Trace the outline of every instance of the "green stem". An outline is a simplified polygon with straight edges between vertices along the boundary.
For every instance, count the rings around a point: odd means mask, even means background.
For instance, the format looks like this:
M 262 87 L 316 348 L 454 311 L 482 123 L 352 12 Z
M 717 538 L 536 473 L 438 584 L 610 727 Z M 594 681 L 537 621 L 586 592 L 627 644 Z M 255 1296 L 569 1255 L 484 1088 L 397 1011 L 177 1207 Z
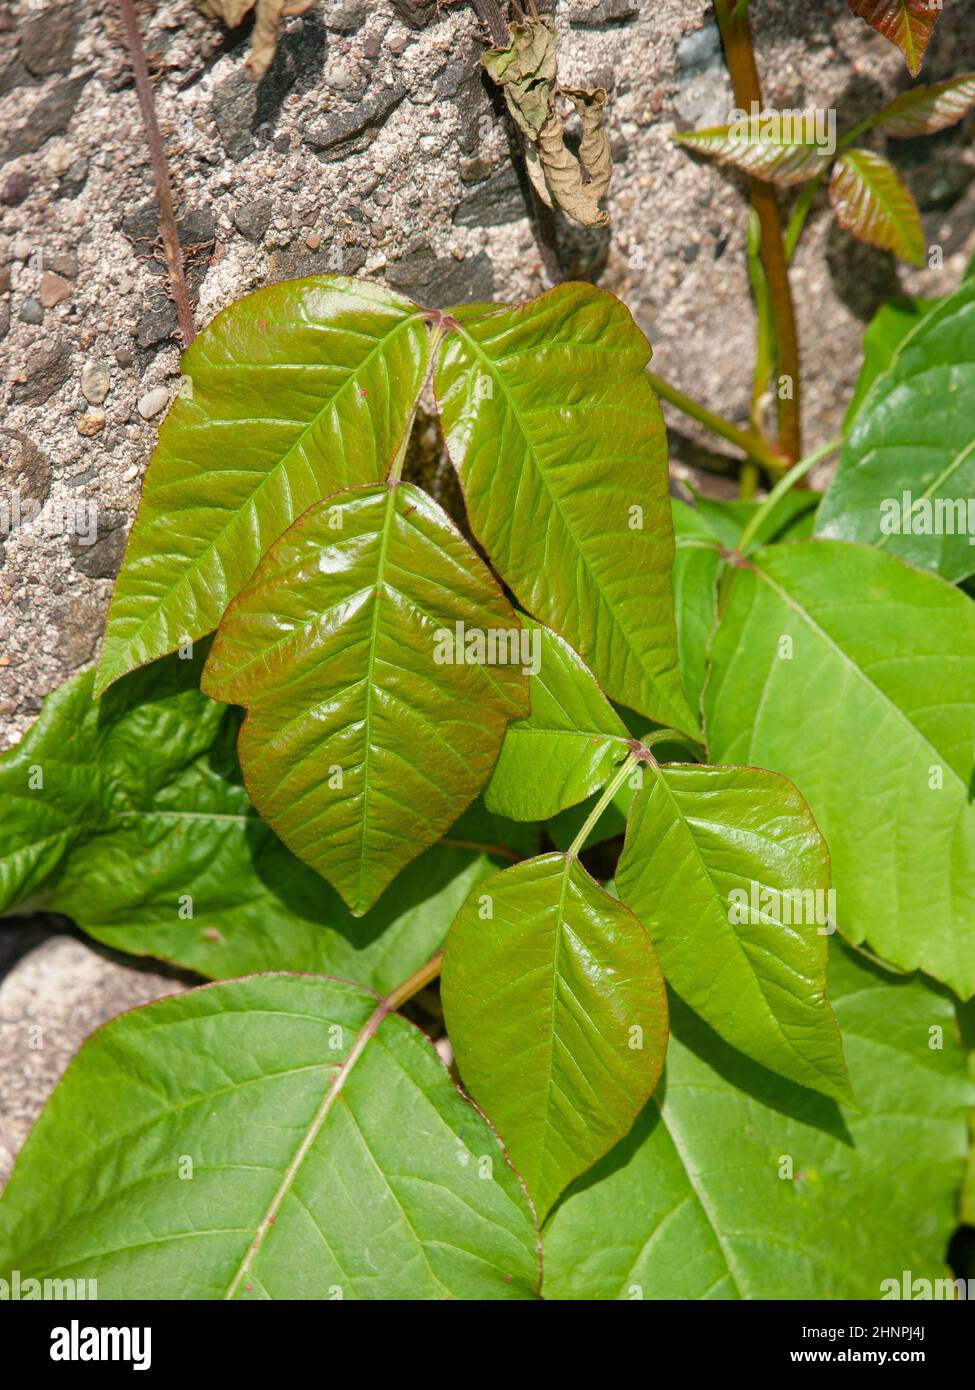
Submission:
M 753 458 L 778 475 L 788 461 L 768 440 L 751 431 L 744 431 L 725 418 L 709 410 L 654 373 L 648 372 L 650 383 L 657 395 L 719 437 L 733 444 L 748 457 Z
M 589 834 L 611 802 L 627 777 L 636 769 L 640 760 L 637 754 L 631 752 L 617 770 L 593 809 L 569 847 L 567 854 L 567 862 L 575 858 L 583 847 Z
M 840 448 L 843 442 L 842 436 L 838 436 L 832 439 L 797 463 L 778 481 L 762 504 L 755 513 L 741 535 L 735 553 L 744 554 L 748 545 L 757 533 L 765 519 L 782 498 L 815 466 Z

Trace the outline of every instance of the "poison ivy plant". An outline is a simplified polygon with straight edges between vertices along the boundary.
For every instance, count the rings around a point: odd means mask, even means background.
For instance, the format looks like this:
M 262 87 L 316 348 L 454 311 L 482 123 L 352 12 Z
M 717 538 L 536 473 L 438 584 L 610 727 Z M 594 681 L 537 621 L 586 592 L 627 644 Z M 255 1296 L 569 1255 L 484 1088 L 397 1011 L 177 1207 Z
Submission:
M 957 1193 L 966 1149 L 966 1112 L 974 1096 L 956 1037 L 950 1000 L 919 982 L 888 975 L 837 946 L 830 960 L 831 993 L 861 1109 L 853 1112 L 780 1079 L 726 1045 L 679 1000 L 672 1003 L 673 1031 L 664 1079 L 628 1138 L 573 1187 L 551 1217 L 544 1233 L 544 1295 L 551 1299 L 879 1299 L 883 1281 L 906 1269 L 932 1279 L 948 1277 L 944 1250 L 956 1220 Z M 946 1045 L 931 1048 L 931 1029 L 941 1029 Z
M 428 337 L 418 306 L 377 286 L 332 275 L 282 283 L 242 299 L 219 315 L 183 355 L 183 389 L 169 412 L 145 480 L 141 502 L 112 600 L 96 684 L 99 691 L 128 671 L 213 630 L 272 542 L 309 506 L 343 487 L 380 482 L 406 438 L 427 367 Z
M 538 846 L 534 827 L 513 825 L 475 805 L 434 846 L 409 865 L 374 910 L 357 920 L 327 884 L 292 855 L 258 815 L 244 790 L 233 747 L 240 719 L 198 692 L 203 652 L 187 662 L 173 657 L 126 678 L 94 703 L 91 672 L 75 678 L 48 699 L 38 723 L 19 746 L 0 758 L 0 915 L 30 905 L 67 915 L 96 939 L 124 951 L 159 956 L 215 979 L 282 967 L 345 976 L 377 990 L 391 989 L 441 946 L 448 927 L 471 887 L 500 863 L 529 855 Z
M 963 119 L 975 106 L 975 74 L 967 73 L 929 87 L 921 85 L 898 96 L 838 139 L 823 110 L 797 111 L 753 108 L 726 125 L 675 134 L 675 139 L 689 149 L 762 180 L 785 187 L 804 185 L 793 213 L 785 243 L 787 255 L 792 255 L 820 184 L 829 176 L 829 199 L 837 223 L 860 240 L 917 265 L 925 262 L 926 246 L 919 210 L 912 194 L 892 162 L 876 151 L 853 143 L 873 128 L 894 139 L 934 134 Z
M 891 1270 L 940 1271 L 961 1184 L 972 1100 L 947 989 L 975 995 L 975 701 L 975 622 L 971 595 L 921 566 L 962 578 L 960 536 L 921 556 L 862 526 L 882 475 L 939 500 L 967 476 L 969 291 L 877 321 L 837 477 L 826 497 L 790 490 L 835 444 L 793 464 L 766 445 L 756 402 L 748 434 L 718 421 L 776 480 L 766 500 L 671 499 L 662 416 L 646 372 L 650 349 L 624 306 L 590 285 L 562 284 L 530 303 L 428 310 L 366 283 L 322 276 L 264 290 L 222 313 L 183 359 L 186 387 L 164 423 L 113 602 L 100 666 L 54 692 L 25 741 L 0 758 L 0 909 L 65 912 L 100 942 L 174 961 L 218 982 L 115 1020 L 80 1051 L 24 1149 L 0 1206 L 0 1276 L 97 1278 L 102 1298 L 536 1298 L 542 1221 L 549 1297 L 875 1296 Z M 464 496 L 453 517 L 410 480 L 409 438 L 420 398 L 435 402 Z M 955 87 L 889 110 L 892 130 L 942 119 L 969 99 Z M 892 976 L 835 941 L 834 927 L 896 968 L 924 970 L 942 985 Z M 461 1093 L 403 1011 L 421 1018 L 474 1104 Z M 810 538 L 814 523 L 856 541 Z
M 975 607 L 969 598 L 935 576 L 916 571 L 888 554 L 845 542 L 816 540 L 759 550 L 746 565 L 733 569 L 724 610 L 710 648 L 711 672 L 704 698 L 709 755 L 717 762 L 752 763 L 782 773 L 799 786 L 830 845 L 839 930 L 904 969 L 921 968 L 967 997 L 975 991 L 975 813 L 970 790 L 975 769 Z
M 17 1268 L 23 1278 L 96 1278 L 100 1297 L 265 1299 L 274 1298 L 532 1298 L 538 1278 L 535 1224 L 522 1187 L 485 1119 L 460 1096 L 430 1044 L 384 1000 L 357 986 L 324 978 L 272 975 L 212 985 L 122 1016 L 92 1037 L 71 1066 L 31 1136 L 4 1195 L 0 1248 L 2 1278 Z M 396 1095 L 397 1123 L 389 1124 L 388 1097 Z
M 667 1040 L 667 1014 L 663 982 L 650 940 L 638 919 L 594 882 L 571 854 L 543 856 L 499 873 L 478 886 L 456 918 L 450 932 L 442 982 L 445 1018 L 464 1082 L 497 1125 L 542 1219 L 569 1181 L 590 1166 L 628 1129 L 659 1078 Z
M 848 0 L 851 10 L 901 49 L 912 76 L 918 75 L 936 22 L 942 11 L 944 0 Z
M 519 660 L 521 626 L 491 575 L 434 501 L 414 486 L 394 483 L 340 492 L 310 510 L 267 552 L 255 575 L 225 614 L 204 673 L 203 690 L 219 699 L 248 708 L 238 747 L 248 792 L 260 813 L 295 853 L 333 883 L 356 915 L 369 908 L 402 867 L 442 834 L 480 791 L 497 756 L 507 718 L 528 714 L 527 677 L 518 666 L 465 659 L 470 653 L 438 650 L 442 633 L 452 642 L 458 625 L 512 639 Z
M 878 376 L 860 407 L 842 454 L 839 468 L 822 505 L 817 524 L 819 534 L 867 542 L 901 556 L 919 568 L 935 570 L 956 583 L 975 572 L 975 385 L 975 284 L 967 282 L 954 294 L 924 313 L 897 347 L 887 370 Z

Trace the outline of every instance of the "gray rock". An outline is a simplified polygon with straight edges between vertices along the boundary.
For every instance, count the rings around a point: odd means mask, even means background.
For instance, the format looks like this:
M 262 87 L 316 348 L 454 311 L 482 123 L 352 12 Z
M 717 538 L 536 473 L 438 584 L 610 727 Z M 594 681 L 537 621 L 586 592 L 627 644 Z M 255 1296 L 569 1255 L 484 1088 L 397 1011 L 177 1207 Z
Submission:
M 37 86 L 38 82 L 21 62 L 19 56 L 15 56 L 0 68 L 0 96 L 3 96 L 23 86 Z
M 463 226 L 498 226 L 528 216 L 529 206 L 514 162 L 503 163 L 496 172 L 482 184 L 473 186 L 471 192 L 465 196 L 454 214 L 453 220 L 455 224 Z
M 79 1047 L 95 1029 L 122 1012 L 181 991 L 186 987 L 179 975 L 162 973 L 165 967 L 127 959 L 105 949 L 93 947 L 70 936 L 56 934 L 22 956 L 0 985 L 0 1070 L 5 1080 L 0 1096 L 0 1182 L 8 1178 L 15 1157 L 50 1094 Z
M 605 26 L 626 23 L 638 14 L 638 6 L 630 0 L 579 0 L 569 8 L 568 16 L 572 26 L 597 28 Z
M 80 95 L 91 74 L 87 72 L 76 77 L 58 82 L 35 102 L 25 122 L 10 134 L 0 154 L 0 163 L 37 151 L 53 136 L 65 130 L 72 115 Z
M 114 578 L 120 568 L 125 548 L 128 525 L 128 518 L 126 514 L 112 509 L 98 508 L 96 518 L 96 537 L 92 544 L 84 545 L 79 537 L 71 536 L 68 542 L 68 548 L 74 568 L 91 579 Z
M 274 249 L 269 259 L 269 271 L 266 283 L 275 283 L 282 280 L 299 278 L 326 273 L 340 273 L 346 275 L 355 275 L 365 263 L 367 253 L 360 245 L 336 243 L 314 253 L 302 244 L 291 247 Z
M 410 27 L 417 29 L 424 28 L 433 16 L 437 8 L 437 0 L 391 0 L 392 7 L 397 16 Z
M 43 344 L 31 352 L 25 363 L 26 381 L 13 383 L 13 402 L 34 405 L 44 404 L 68 379 L 71 374 L 70 347 L 65 341 L 59 340 L 48 344 Z
M 706 70 L 722 62 L 722 48 L 719 29 L 716 24 L 707 24 L 702 28 L 685 35 L 680 41 L 677 48 L 677 55 L 682 75 L 689 77 Z
M 360 153 L 370 145 L 384 124 L 406 95 L 406 88 L 399 83 L 391 87 L 378 89 L 348 114 L 335 113 L 330 115 L 317 127 L 304 135 L 303 142 L 318 154 L 324 162 L 334 162 L 354 153 Z
M 460 121 L 458 143 L 462 152 L 468 156 L 476 147 L 480 137 L 480 124 L 482 117 L 492 114 L 490 80 L 486 78 L 480 59 L 483 48 L 479 43 L 467 46 L 442 69 L 434 86 L 437 98 L 451 100 L 457 108 Z
M 24 23 L 21 30 L 20 59 L 28 71 L 37 78 L 66 73 L 70 70 L 81 16 L 79 6 L 69 3 L 46 7 L 42 12 Z
M 9 331 L 11 316 L 11 310 L 9 301 L 2 301 L 0 304 L 0 342 L 4 339 Z
M 460 262 L 451 257 L 438 258 L 428 242 L 420 242 L 404 257 L 387 265 L 384 276 L 389 285 L 425 306 L 437 306 L 488 300 L 494 295 L 494 276 L 490 259 L 483 251 Z
M 733 91 L 723 58 L 719 32 L 716 25 L 709 25 L 685 36 L 678 45 L 678 58 L 680 66 L 680 83 L 674 99 L 678 127 L 682 129 L 701 128 L 728 123 L 735 106 Z
M 141 348 L 146 349 L 168 340 L 177 328 L 177 317 L 174 304 L 165 297 L 153 301 L 138 321 L 135 337 L 137 345 Z
M 137 408 L 143 419 L 148 420 L 161 412 L 166 406 L 168 402 L 168 392 L 165 386 L 158 386 L 145 393 L 138 401 Z
M 342 33 L 350 33 L 360 29 L 369 12 L 368 0 L 323 0 L 320 7 L 322 21 L 326 29 Z
M 102 403 L 107 395 L 110 387 L 111 379 L 109 368 L 102 362 L 95 360 L 89 360 L 84 364 L 81 375 L 81 390 L 86 400 L 93 405 L 98 405 Z
M 3 479 L 4 491 L 18 496 L 22 500 L 36 504 L 38 509 L 42 508 L 49 496 L 52 476 L 51 463 L 27 435 L 22 432 L 0 426 L 0 458 L 2 462 L 0 473 Z
M 81 157 L 72 162 L 68 169 L 61 177 L 58 186 L 57 197 L 61 199 L 66 198 L 76 198 L 82 191 L 87 181 L 89 164 L 87 158 Z
M 272 201 L 268 199 L 249 202 L 239 207 L 233 212 L 233 222 L 239 233 L 249 241 L 255 244 L 262 242 L 269 226 L 272 209 Z
M 18 317 L 22 322 L 33 325 L 40 325 L 44 319 L 44 309 L 38 299 L 29 296 L 23 303 Z
M 281 37 L 273 63 L 261 83 L 253 84 L 242 65 L 215 84 L 212 97 L 214 119 L 226 153 L 233 161 L 240 161 L 257 148 L 260 142 L 256 135 L 262 128 L 273 126 L 285 96 L 298 79 L 310 83 L 322 69 L 325 51 L 325 32 L 313 10 L 305 17 L 301 26 Z

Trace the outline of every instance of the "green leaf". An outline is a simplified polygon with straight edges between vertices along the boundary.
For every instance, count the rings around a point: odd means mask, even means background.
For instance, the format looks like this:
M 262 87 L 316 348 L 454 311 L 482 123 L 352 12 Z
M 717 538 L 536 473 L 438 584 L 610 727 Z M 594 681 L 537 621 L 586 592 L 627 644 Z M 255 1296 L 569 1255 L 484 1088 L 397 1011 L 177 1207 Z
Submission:
M 551 1299 L 879 1299 L 885 1278 L 900 1281 L 905 1268 L 920 1278 L 946 1278 L 945 1248 L 957 1221 L 956 1206 L 966 1144 L 965 1113 L 975 1090 L 966 1080 L 950 1000 L 917 981 L 893 978 L 835 948 L 830 961 L 831 992 L 862 1112 L 840 1112 L 832 1102 L 774 1076 L 726 1046 L 678 1000 L 672 1004 L 673 1030 L 663 1082 L 631 1134 L 566 1196 L 545 1231 L 544 1294 Z M 944 1049 L 930 1047 L 932 1027 L 943 1028 Z
M 528 624 L 537 648 L 538 669 L 530 681 L 531 711 L 527 718 L 509 723 L 496 767 L 484 795 L 487 808 L 516 821 L 544 820 L 585 799 L 608 780 L 614 767 L 628 755 L 629 732 L 600 690 L 591 672 L 565 640 L 536 623 Z
M 798 113 L 798 119 L 785 119 L 783 113 L 770 110 L 755 116 L 744 116 L 728 125 L 680 133 L 674 137 L 677 141 L 723 165 L 731 166 L 757 178 L 785 186 L 806 183 L 827 168 L 835 148 L 828 148 L 826 140 L 817 137 L 815 113 Z
M 458 1092 L 428 1040 L 373 995 L 354 985 L 313 977 L 271 975 L 208 986 L 123 1015 L 95 1034 L 72 1063 L 26 1143 L 0 1205 L 0 1268 L 4 1277 L 97 1279 L 99 1298 L 200 1299 L 528 1299 L 536 1281 L 535 1231 L 527 1200 L 495 1134 Z
M 443 967 L 442 994 L 446 1022 L 464 1084 L 497 1127 L 542 1219 L 568 1182 L 586 1169 L 627 1131 L 658 1080 L 666 1049 L 667 1013 L 663 983 L 649 936 L 630 911 L 598 887 L 573 856 L 550 854 L 526 862 L 487 879 L 468 900 L 450 930 Z
M 651 350 L 624 306 L 612 296 L 583 283 L 560 285 L 534 301 L 473 319 L 467 317 L 444 341 L 436 380 L 447 444 L 462 481 L 472 530 L 525 610 L 566 639 L 592 670 L 609 697 L 659 722 L 695 734 L 696 724 L 681 690 L 671 584 L 674 548 L 668 493 L 666 436 L 662 416 L 644 371 Z
M 863 340 L 864 358 L 844 421 L 844 432 L 848 435 L 874 382 L 890 368 L 902 343 L 919 323 L 941 300 L 899 296 L 882 304 L 864 333 Z
M 975 991 L 975 811 L 971 795 L 975 733 L 975 603 L 936 576 L 920 573 L 888 555 L 844 542 L 816 540 L 762 550 L 733 572 L 726 609 L 711 645 L 711 676 L 705 692 L 705 719 L 711 760 L 768 767 L 797 783 L 830 847 L 840 930 L 904 969 L 922 968 L 966 997 Z
M 239 717 L 204 697 L 197 688 L 201 662 L 170 658 L 129 676 L 96 702 L 92 698 L 93 672 L 74 678 L 46 700 L 41 717 L 18 746 L 0 758 L 0 915 L 26 904 L 68 916 L 93 937 L 122 951 L 164 958 L 214 979 L 277 968 L 340 975 L 380 990 L 391 988 L 422 965 L 442 943 L 450 923 L 473 885 L 502 862 L 538 849 L 533 826 L 516 826 L 473 806 L 438 845 L 407 866 L 372 912 L 355 919 L 335 892 L 289 852 L 249 804 L 234 752 Z M 31 768 L 41 770 L 42 786 L 31 787 Z
M 891 251 L 902 259 L 921 266 L 925 259 L 926 244 L 917 203 L 892 164 L 880 155 L 862 148 L 853 148 L 843 154 L 834 166 L 829 185 L 829 196 L 837 222 L 861 241 L 884 250 Z
M 967 73 L 930 86 L 922 85 L 902 93 L 881 110 L 874 123 L 889 135 L 898 138 L 910 138 L 934 134 L 962 120 L 975 106 L 975 74 Z
M 902 50 L 912 77 L 918 75 L 935 24 L 942 11 L 944 0 L 848 0 L 851 10 Z
M 707 673 L 707 650 L 717 615 L 716 601 L 718 576 L 722 566 L 721 545 L 714 531 L 697 511 L 678 499 L 672 499 L 676 549 L 673 577 L 679 656 L 685 693 L 692 708 L 699 713 L 701 706 L 701 697 Z
M 323 276 L 277 284 L 242 299 L 219 314 L 183 355 L 184 387 L 163 424 L 112 601 L 96 684 L 99 692 L 124 673 L 215 629 L 230 600 L 247 583 L 268 546 L 308 507 L 339 488 L 381 481 L 409 428 L 416 399 L 427 372 L 428 335 L 419 310 L 409 301 L 369 282 Z
M 403 483 L 343 491 L 311 509 L 274 545 L 223 619 L 204 672 L 203 687 L 208 695 L 249 708 L 237 747 L 248 792 L 256 808 L 291 850 L 334 884 L 356 916 L 368 910 L 402 867 L 441 835 L 480 791 L 496 760 L 508 718 L 528 714 L 528 688 L 522 626 L 492 576 L 437 504 L 418 488 Z
M 620 898 L 646 924 L 668 983 L 728 1043 L 781 1075 L 848 1104 L 853 1101 L 838 1030 L 825 994 L 830 876 L 829 851 L 803 799 L 787 779 L 757 768 L 670 766 L 644 770 L 644 783 L 631 808 L 626 841 L 615 879 Z
M 901 344 L 887 372 L 878 377 L 857 416 L 817 520 L 817 531 L 826 536 L 862 541 L 889 550 L 919 568 L 932 570 L 955 582 L 975 573 L 975 388 L 975 284 L 969 282 L 924 315 Z
M 822 495 L 808 489 L 796 489 L 783 495 L 773 509 L 765 515 L 753 539 L 752 544 L 784 543 L 793 540 L 808 539 L 812 532 L 814 514 Z M 764 503 L 754 500 L 721 499 L 699 496 L 694 500 L 697 510 L 724 546 L 730 549 L 737 546 L 743 532 Z

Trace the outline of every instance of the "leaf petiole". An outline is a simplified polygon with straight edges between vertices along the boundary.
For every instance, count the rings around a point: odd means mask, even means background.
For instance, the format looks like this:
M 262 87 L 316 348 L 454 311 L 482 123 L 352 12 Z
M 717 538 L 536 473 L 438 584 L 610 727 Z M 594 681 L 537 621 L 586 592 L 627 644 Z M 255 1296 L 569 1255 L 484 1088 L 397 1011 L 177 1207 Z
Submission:
M 567 864 L 577 857 L 589 834 L 611 802 L 619 789 L 639 764 L 640 756 L 632 751 L 621 764 L 606 786 L 599 799 L 566 852 L 566 860 Z
M 754 514 L 742 533 L 734 552 L 738 555 L 743 555 L 768 515 L 783 497 L 814 467 L 842 447 L 843 437 L 838 435 L 799 461 L 778 481 L 762 504 Z

